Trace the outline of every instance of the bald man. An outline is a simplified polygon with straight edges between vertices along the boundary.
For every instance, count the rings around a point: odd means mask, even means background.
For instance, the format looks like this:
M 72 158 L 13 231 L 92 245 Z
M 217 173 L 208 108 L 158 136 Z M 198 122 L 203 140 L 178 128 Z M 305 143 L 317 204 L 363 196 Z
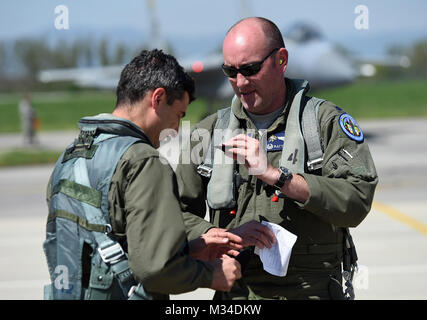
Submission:
M 230 293 L 216 293 L 216 299 L 339 299 L 352 298 L 348 291 L 344 295 L 342 284 L 342 262 L 345 271 L 349 270 L 346 240 L 348 228 L 357 226 L 369 212 L 378 180 L 374 164 L 360 128 L 352 117 L 333 103 L 308 96 L 309 86 L 308 81 L 285 78 L 288 61 L 288 54 L 281 33 L 274 23 L 266 19 L 257 17 L 242 20 L 231 27 L 223 42 L 223 70 L 235 92 L 231 105 L 204 119 L 196 125 L 193 132 L 208 131 L 213 138 L 218 129 L 228 129 L 238 133 L 230 136 L 226 132 L 222 139 L 223 155 L 236 160 L 232 165 L 220 162 L 221 148 L 209 148 L 199 163 L 179 164 L 176 171 L 187 230 L 190 239 L 223 228 L 242 237 L 249 260 L 244 269 L 242 281 L 236 282 Z M 286 276 L 273 275 L 264 270 L 260 257 L 254 253 L 254 247 L 269 248 L 275 244 L 275 237 L 260 222 L 264 220 L 279 225 L 298 237 L 292 250 Z M 304 108 L 310 109 L 314 124 L 308 125 L 317 140 L 322 157 L 308 163 L 307 138 L 302 134 L 300 122 Z M 197 147 L 201 141 L 193 138 L 201 135 L 192 134 L 191 148 Z M 209 207 L 210 221 L 204 221 L 206 199 Z

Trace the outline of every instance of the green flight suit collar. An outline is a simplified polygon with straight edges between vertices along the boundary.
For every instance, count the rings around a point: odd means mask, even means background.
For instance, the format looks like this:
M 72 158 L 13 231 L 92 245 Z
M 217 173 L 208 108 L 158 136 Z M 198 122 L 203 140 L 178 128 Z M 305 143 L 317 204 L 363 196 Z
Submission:
M 153 145 L 144 131 L 132 122 L 126 119 L 118 117 L 108 113 L 102 113 L 95 116 L 81 118 L 78 124 L 80 130 L 84 131 L 93 130 L 98 130 L 104 133 L 114 134 L 139 138 L 153 147 Z
M 295 96 L 296 92 L 298 92 L 301 86 L 302 81 L 290 79 L 285 77 L 286 89 L 286 94 L 285 107 L 276 120 L 272 123 L 268 129 L 268 133 L 269 132 L 275 131 L 278 127 L 283 125 L 286 121 L 287 114 Z M 235 101 L 238 103 L 232 103 L 231 107 L 234 115 L 239 120 L 241 124 L 244 123 L 246 124 L 246 128 L 251 129 L 257 129 L 253 122 L 250 118 L 246 113 L 240 101 Z M 237 99 L 236 95 L 233 100 Z

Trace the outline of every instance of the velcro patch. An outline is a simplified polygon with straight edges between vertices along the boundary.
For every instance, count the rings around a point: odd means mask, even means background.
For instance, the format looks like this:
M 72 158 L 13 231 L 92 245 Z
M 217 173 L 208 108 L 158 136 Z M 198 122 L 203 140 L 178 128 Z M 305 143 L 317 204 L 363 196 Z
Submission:
M 270 136 L 267 141 L 267 152 L 272 151 L 278 151 L 283 149 L 285 132 L 283 131 L 281 132 L 279 132 Z
M 358 142 L 362 142 L 364 139 L 364 135 L 361 129 L 353 117 L 346 113 L 344 113 L 340 115 L 339 119 L 339 123 L 342 130 L 349 138 L 353 140 Z

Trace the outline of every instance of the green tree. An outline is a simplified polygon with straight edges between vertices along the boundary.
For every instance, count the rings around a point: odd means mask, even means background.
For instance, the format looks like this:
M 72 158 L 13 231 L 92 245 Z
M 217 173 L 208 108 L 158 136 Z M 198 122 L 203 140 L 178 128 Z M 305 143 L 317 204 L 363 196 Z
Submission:
M 126 62 L 126 52 L 128 51 L 125 45 L 120 43 L 121 44 L 118 44 L 115 50 L 115 54 L 113 62 L 115 64 L 122 64 Z
M 4 73 L 4 69 L 6 61 L 6 49 L 4 43 L 0 43 L 0 78 Z
M 416 74 L 421 75 L 427 75 L 427 41 L 421 41 L 416 43 L 415 43 L 412 49 L 412 53 L 411 58 L 412 68 L 415 72 Z
M 50 50 L 43 38 L 38 39 L 21 39 L 16 41 L 14 45 L 14 55 L 22 65 L 27 75 L 31 80 L 35 80 L 38 72 L 42 69 L 50 66 Z
M 99 57 L 100 63 L 103 66 L 109 65 L 110 63 L 109 55 L 108 50 L 108 43 L 106 39 L 102 39 L 99 45 L 98 50 Z

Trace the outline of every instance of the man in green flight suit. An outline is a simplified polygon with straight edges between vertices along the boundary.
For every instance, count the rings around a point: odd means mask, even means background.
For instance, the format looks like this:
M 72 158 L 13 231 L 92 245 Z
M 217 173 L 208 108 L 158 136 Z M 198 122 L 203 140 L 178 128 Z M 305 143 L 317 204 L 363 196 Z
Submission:
M 310 98 L 306 94 L 309 89 L 308 82 L 294 80 L 284 77 L 288 61 L 288 54 L 281 33 L 274 23 L 264 18 L 254 17 L 244 19 L 232 26 L 223 42 L 223 70 L 235 92 L 230 110 L 209 116 L 196 125 L 192 133 L 191 151 L 200 141 L 194 138 L 197 131 L 208 131 L 213 140 L 216 129 L 225 129 L 219 125 L 227 113 L 230 119 L 225 122 L 228 129 L 241 129 L 241 134 L 231 135 L 223 134 L 222 147 L 212 149 L 213 165 L 209 174 L 200 169 L 200 163 L 179 163 L 176 171 L 187 231 L 190 239 L 224 228 L 242 237 L 244 246 L 271 246 L 271 237 L 259 230 L 259 221 L 263 220 L 280 225 L 297 236 L 297 241 L 293 247 L 286 276 L 281 278 L 264 271 L 260 257 L 251 251 L 249 262 L 242 274 L 242 280 L 236 283 L 229 294 L 217 293 L 215 299 L 344 299 L 342 284 L 342 268 L 345 230 L 349 227 L 356 227 L 365 217 L 370 209 L 378 179 L 373 161 L 361 130 L 353 118 L 331 102 L 325 101 L 318 106 L 315 131 L 318 127 L 323 155 L 315 164 L 322 163 L 321 167 L 306 162 L 307 152 L 299 127 L 301 110 L 307 105 Z M 226 164 L 217 161 L 223 154 L 238 161 L 228 169 Z M 202 219 L 206 211 L 205 199 L 209 206 L 210 222 Z M 209 156 L 204 155 L 200 160 L 201 164 L 209 162 Z M 266 147 L 261 142 L 261 135 L 267 140 Z
M 176 177 L 171 167 L 163 162 L 158 151 L 160 134 L 163 129 L 177 129 L 189 103 L 194 99 L 194 82 L 173 57 L 158 50 L 142 52 L 123 68 L 117 90 L 117 102 L 113 113 L 82 118 L 79 123 L 81 134 L 59 159 L 49 182 L 47 193 L 49 212 L 46 240 L 44 246 L 52 279 L 53 297 L 61 299 L 87 299 L 105 297 L 115 299 L 127 299 L 127 293 L 116 295 L 99 287 L 108 276 L 103 275 L 95 276 L 91 274 L 97 266 L 105 267 L 100 258 L 95 262 L 91 252 L 98 253 L 92 247 L 95 239 L 89 236 L 83 237 L 90 229 L 98 237 L 103 236 L 96 227 L 101 223 L 91 223 L 89 213 L 97 203 L 88 200 L 89 191 L 95 195 L 105 189 L 100 207 L 106 216 L 108 237 L 117 240 L 128 255 L 130 269 L 136 282 L 142 284 L 145 291 L 152 299 L 164 299 L 167 295 L 192 291 L 200 286 L 228 292 L 235 281 L 241 277 L 239 262 L 223 253 L 235 254 L 240 245 L 229 245 L 230 239 L 235 244 L 241 242 L 239 236 L 220 230 L 212 236 L 205 235 L 192 241 L 187 241 L 177 190 Z M 69 276 L 65 286 L 56 280 L 58 264 Z M 86 185 L 78 168 L 79 161 L 85 165 L 87 178 Z M 75 250 L 77 254 L 76 259 L 68 259 Z M 105 263 L 110 263 L 105 254 L 101 256 Z M 116 161 L 105 165 L 114 156 Z M 61 241 L 65 242 L 65 247 L 59 248 Z M 66 231 L 78 229 L 70 234 Z M 122 150 L 122 155 L 118 155 L 118 150 Z M 123 143 L 129 144 L 122 149 Z M 76 193 L 72 188 L 80 190 Z

